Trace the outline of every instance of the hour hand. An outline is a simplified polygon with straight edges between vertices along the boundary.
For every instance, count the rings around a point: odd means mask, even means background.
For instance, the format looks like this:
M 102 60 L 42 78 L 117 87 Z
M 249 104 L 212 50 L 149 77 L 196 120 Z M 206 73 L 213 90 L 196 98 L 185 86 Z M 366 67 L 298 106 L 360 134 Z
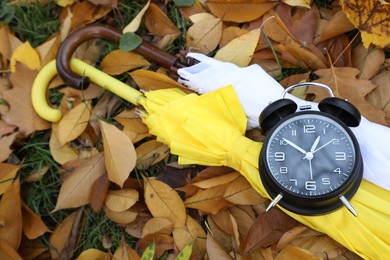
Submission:
M 300 147 L 289 140 L 285 138 L 283 138 L 284 141 L 291 146 L 297 150 L 304 154 L 306 154 L 306 151 Z

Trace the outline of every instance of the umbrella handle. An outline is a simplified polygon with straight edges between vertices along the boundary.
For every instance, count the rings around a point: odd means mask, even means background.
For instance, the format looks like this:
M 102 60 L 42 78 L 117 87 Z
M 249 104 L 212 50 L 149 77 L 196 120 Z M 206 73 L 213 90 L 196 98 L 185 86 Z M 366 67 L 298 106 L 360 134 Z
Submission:
M 143 93 L 120 81 L 113 77 L 78 59 L 72 58 L 70 61 L 70 68 L 82 78 L 87 76 L 93 82 L 105 89 L 130 102 L 137 106 L 140 100 L 144 98 Z M 39 116 L 48 121 L 53 122 L 58 122 L 62 116 L 61 110 L 50 106 L 47 101 L 47 88 L 53 77 L 57 74 L 56 61 L 54 60 L 43 67 L 35 78 L 32 88 L 32 93 L 31 95 L 33 108 Z
M 113 27 L 96 23 L 95 25 L 89 25 L 81 28 L 68 35 L 61 45 L 57 54 L 57 65 L 58 73 L 62 79 L 67 85 L 80 89 L 82 87 L 87 88 L 90 79 L 81 76 L 74 72 L 73 72 L 69 63 L 74 52 L 79 45 L 88 40 L 94 38 L 101 38 L 118 43 L 122 35 L 121 31 Z M 157 63 L 175 73 L 176 73 L 178 68 L 187 67 L 179 61 L 179 58 L 154 46 L 146 41 L 143 41 L 134 51 L 143 56 L 147 59 Z

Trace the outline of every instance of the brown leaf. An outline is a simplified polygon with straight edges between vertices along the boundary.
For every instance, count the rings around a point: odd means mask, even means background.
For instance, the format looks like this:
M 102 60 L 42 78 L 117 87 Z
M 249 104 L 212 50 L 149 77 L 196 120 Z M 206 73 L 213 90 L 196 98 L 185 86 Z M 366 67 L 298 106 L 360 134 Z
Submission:
M 50 231 L 40 217 L 36 214 L 24 203 L 22 203 L 23 223 L 23 231 L 25 235 L 28 239 L 32 240 L 42 235 L 47 232 L 51 232 Z
M 52 126 L 50 140 L 49 142 L 50 152 L 54 160 L 58 163 L 62 165 L 70 161 L 74 160 L 78 158 L 78 153 L 67 144 L 61 146 L 58 135 L 58 123 L 53 123 Z
M 28 135 L 37 130 L 44 130 L 49 128 L 50 124 L 39 117 L 35 112 L 32 105 L 31 96 L 31 88 L 34 80 L 37 74 L 37 72 L 29 69 L 25 66 L 21 64 L 17 63 L 16 66 L 16 73 L 11 73 L 10 78 L 13 88 L 9 90 L 3 91 L 3 98 L 7 101 L 10 106 L 9 112 L 1 118 L 9 124 L 18 126 L 21 133 L 25 135 Z
M 5 191 L 1 198 L 0 203 L 0 241 L 5 240 L 9 246 L 16 250 L 18 249 L 21 242 L 22 234 L 22 214 L 20 196 L 20 182 L 18 177 Z
M 359 79 L 366 79 L 368 80 L 372 78 L 377 75 L 383 65 L 385 58 L 385 54 L 383 50 L 372 46 L 367 49 L 364 48 L 362 44 L 360 44 L 354 48 L 352 52 L 352 63 L 353 67 L 359 69 L 360 73 L 358 76 Z
M 330 87 L 336 96 L 347 99 L 360 110 L 360 113 L 368 119 L 380 124 L 386 124 L 385 115 L 383 111 L 372 105 L 365 100 L 365 96 L 374 89 L 376 86 L 369 81 L 355 78 L 359 73 L 358 69 L 346 67 L 333 67 L 330 69 L 322 69 L 315 72 L 320 78 L 317 81 Z M 325 95 L 324 91 L 320 93 L 317 89 L 313 89 L 313 93 L 317 94 L 317 101 L 322 100 Z
M 322 258 L 318 256 L 316 256 L 308 251 L 304 249 L 298 248 L 300 247 L 292 246 L 289 245 L 281 251 L 276 257 L 277 260 L 296 260 L 300 259 L 313 260 L 321 260 Z
M 6 191 L 7 191 L 9 187 L 13 185 L 14 178 L 15 178 L 17 173 L 20 168 L 20 166 L 12 164 L 2 163 L 0 163 L 0 196 Z
M 118 260 L 136 260 L 141 259 L 138 255 L 136 251 L 126 243 L 126 242 L 123 235 L 122 238 L 121 243 L 120 245 L 115 252 L 113 256 L 113 259 Z
M 109 180 L 117 184 L 122 187 L 124 182 L 128 177 L 130 173 L 134 168 L 136 163 L 136 153 L 133 145 L 130 139 L 121 131 L 115 126 L 104 122 L 100 120 L 99 122 L 101 129 L 103 140 L 104 150 L 105 164 L 108 172 L 108 176 Z
M 159 217 L 155 217 L 147 221 L 144 226 L 142 230 L 142 237 L 143 237 L 150 234 L 156 233 L 160 233 L 169 235 L 173 232 L 174 226 L 172 222 L 166 218 Z
M 207 54 L 213 51 L 217 47 L 220 40 L 222 36 L 222 20 L 219 18 L 211 18 L 209 19 L 204 19 L 192 25 L 188 30 L 186 36 L 186 44 L 187 48 L 191 51 L 195 51 L 200 53 Z
M 133 189 L 122 189 L 118 190 L 112 190 L 108 191 L 107 196 L 106 194 L 105 204 L 111 211 L 120 212 L 124 211 L 128 209 L 132 206 L 138 201 L 139 197 L 138 191 L 137 191 Z
M 231 259 L 230 255 L 225 251 L 214 237 L 209 233 L 208 232 L 206 241 L 207 253 L 211 260 L 212 259 Z
M 129 73 L 131 76 L 136 82 L 139 87 L 140 88 L 144 90 L 151 90 L 171 88 L 178 88 L 184 91 L 185 92 L 191 92 L 190 90 L 171 78 L 163 74 L 147 70 L 143 70 L 141 69 Z
M 85 130 L 89 121 L 91 115 L 90 110 L 91 109 L 90 102 L 86 101 L 88 102 L 78 104 L 77 106 L 72 109 L 69 113 L 65 114 L 59 122 L 58 125 L 58 139 L 61 145 L 65 145 L 66 143 L 75 139 Z
M 137 156 L 137 160 L 136 167 L 139 169 L 146 169 L 153 165 L 154 165 L 166 158 L 169 154 L 169 150 L 170 148 L 166 145 L 155 140 L 150 140 L 140 145 L 135 149 Z
M 291 241 L 295 239 L 298 235 L 307 230 L 308 230 L 308 227 L 304 226 L 298 226 L 294 227 L 285 233 L 278 242 L 276 248 L 275 247 L 276 252 L 279 252 L 291 243 Z
M 148 208 L 154 217 L 163 217 L 168 219 L 177 227 L 181 227 L 185 225 L 187 216 L 184 204 L 177 192 L 164 183 L 156 180 L 144 178 L 145 184 L 145 191 L 144 195 L 146 204 Z
M 377 86 L 377 88 L 376 88 L 366 96 L 369 102 L 385 112 L 387 116 L 388 119 L 390 115 L 390 79 L 389 81 L 390 75 L 390 71 L 386 70 L 384 70 L 372 79 L 371 82 Z
M 22 42 L 12 33 L 9 27 L 4 24 L 0 24 L 0 42 L 2 43 L 0 46 L 0 54 L 4 56 L 7 60 L 10 60 L 13 52 Z
M 227 187 L 223 196 L 227 200 L 237 205 L 250 205 L 263 203 L 267 200 L 266 199 L 260 196 L 259 193 L 254 190 L 254 189 L 246 179 L 242 176 L 240 176 L 240 177 L 232 181 Z
M 111 258 L 110 254 L 93 248 L 89 248 L 81 253 L 77 258 L 77 260 L 89 260 L 94 259 L 99 260 L 107 260 L 111 259 Z
M 7 240 L 0 240 L 0 259 L 7 259 L 18 260 L 22 260 L 23 258 L 18 254 L 17 250 L 12 247 L 8 242 Z
M 278 209 L 274 208 L 269 211 L 265 212 L 258 216 L 255 222 L 249 231 L 247 236 L 245 240 L 245 248 L 244 250 L 245 254 L 249 254 L 260 247 L 266 247 L 271 245 L 279 240 L 285 232 L 297 225 L 297 221 L 296 221 Z
M 102 70 L 107 73 L 111 75 L 118 75 L 133 69 L 151 65 L 143 56 L 136 53 L 132 52 L 117 50 L 113 50 L 107 55 L 103 59 L 101 63 Z
M 102 174 L 99 178 L 95 180 L 91 188 L 90 197 L 90 203 L 91 207 L 95 212 L 99 212 L 103 207 L 104 201 L 110 185 L 107 174 Z
M 114 222 L 119 224 L 124 225 L 131 223 L 137 218 L 137 212 L 135 212 L 131 210 L 127 210 L 120 212 L 111 211 L 109 208 L 105 207 L 103 207 L 104 211 L 105 212 L 107 217 Z
M 55 209 L 52 211 L 54 212 L 60 209 L 69 208 L 73 208 L 81 206 L 89 203 L 89 198 L 93 183 L 102 175 L 106 173 L 106 170 L 104 164 L 104 158 L 103 153 L 98 153 L 100 154 L 95 155 L 89 159 L 84 159 L 81 164 L 70 173 L 65 179 L 60 189 Z
M 154 234 L 150 234 L 146 236 L 139 240 L 137 244 L 136 249 L 140 255 L 141 255 L 150 244 L 154 242 L 155 244 L 155 249 L 154 258 L 159 259 L 165 251 L 174 249 L 174 239 L 170 236 L 165 234 L 155 233 Z
M 279 3 L 275 2 L 269 2 L 266 0 L 253 0 L 255 1 L 247 0 L 235 0 L 231 1 L 219 0 L 211 0 L 207 1 L 207 5 L 211 12 L 217 17 L 219 17 L 226 21 L 239 22 L 237 23 L 248 22 L 254 20 L 260 17 Z
M 151 135 L 148 128 L 145 123 L 143 123 L 142 119 L 136 114 L 135 109 L 134 107 L 133 109 L 129 110 L 125 110 L 123 111 L 113 119 L 117 121 L 124 127 L 122 131 L 131 139 L 133 143 L 136 143 L 146 137 L 152 136 Z
M 345 33 L 353 29 L 354 28 L 353 24 L 352 24 L 341 10 L 339 11 L 333 15 L 329 21 L 327 21 L 323 27 L 317 40 L 317 42 L 322 42 L 326 40 L 330 39 L 334 37 Z
M 181 32 L 173 23 L 161 10 L 156 4 L 152 3 L 151 3 L 145 15 L 145 25 L 146 27 L 153 35 L 158 36 L 163 36 L 172 34 L 177 35 L 181 34 Z
M 249 32 L 246 30 L 236 26 L 231 26 L 229 27 L 228 27 L 223 30 L 221 39 L 219 43 L 219 47 L 221 48 L 225 46 L 227 44 L 234 39 L 239 37 Z
M 127 225 L 125 231 L 132 236 L 137 238 L 141 238 L 142 236 L 142 230 L 146 222 L 152 218 L 151 214 L 148 212 L 140 212 L 136 217 L 134 221 L 133 221 Z
M 390 4 L 385 1 L 369 0 L 364 1 L 350 0 L 341 0 L 340 3 L 343 9 L 343 11 L 354 26 L 360 30 L 364 47 L 368 49 L 370 44 L 378 45 L 381 48 L 390 48 L 390 21 L 389 17 L 390 9 Z
M 241 176 L 239 172 L 234 171 L 223 175 L 205 179 L 203 180 L 197 181 L 193 180 L 191 184 L 192 185 L 196 186 L 202 189 L 206 189 L 225 184 L 228 184 L 239 178 Z

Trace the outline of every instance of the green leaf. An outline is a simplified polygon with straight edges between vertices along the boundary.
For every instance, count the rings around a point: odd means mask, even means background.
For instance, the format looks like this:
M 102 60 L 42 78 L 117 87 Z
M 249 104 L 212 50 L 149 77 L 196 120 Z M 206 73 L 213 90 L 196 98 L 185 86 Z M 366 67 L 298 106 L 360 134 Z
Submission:
M 136 34 L 132 32 L 127 32 L 121 36 L 119 43 L 119 49 L 123 51 L 131 51 L 137 48 L 142 42 L 142 38 Z
M 191 243 L 188 243 L 178 255 L 177 254 L 176 260 L 183 260 L 190 259 L 190 257 L 192 253 L 192 248 L 193 242 L 189 242 Z
M 192 6 L 194 4 L 194 0 L 174 0 L 174 2 L 176 5 L 177 6 Z
M 155 248 L 155 244 L 154 242 L 152 243 L 147 247 L 142 255 L 141 260 L 152 260 L 154 258 Z

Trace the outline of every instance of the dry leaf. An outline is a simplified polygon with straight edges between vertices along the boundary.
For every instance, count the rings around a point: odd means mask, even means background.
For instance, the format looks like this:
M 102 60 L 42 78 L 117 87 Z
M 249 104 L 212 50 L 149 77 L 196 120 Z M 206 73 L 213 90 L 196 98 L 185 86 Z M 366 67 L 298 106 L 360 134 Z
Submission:
M 128 177 L 130 173 L 134 168 L 136 163 L 136 153 L 133 145 L 130 139 L 121 131 L 115 126 L 104 122 L 99 120 L 103 139 L 104 150 L 105 164 L 108 172 L 108 176 L 109 180 L 117 184 L 122 187 L 124 182 Z
M 223 30 L 221 39 L 219 43 L 219 47 L 221 48 L 225 46 L 227 44 L 234 39 L 239 37 L 249 32 L 246 30 L 236 26 L 231 26 L 229 27 L 228 27 Z
M 138 214 L 135 212 L 130 210 L 126 210 L 121 212 L 118 212 L 112 211 L 106 207 L 103 207 L 104 211 L 105 212 L 107 217 L 114 222 L 121 225 L 125 225 L 131 223 L 136 219 Z
M 212 259 L 231 259 L 230 255 L 225 251 L 214 237 L 209 233 L 208 232 L 206 241 L 207 253 L 211 260 Z
M 74 160 L 78 158 L 78 156 L 77 152 L 68 145 L 67 144 L 63 145 L 61 145 L 58 137 L 58 123 L 53 123 L 52 125 L 52 129 L 50 138 L 49 142 L 50 152 L 54 160 L 58 163 L 62 165 L 66 163 L 67 162 Z
M 143 17 L 148 8 L 149 8 L 150 0 L 149 0 L 143 8 L 131 22 L 127 25 L 126 25 L 122 31 L 123 34 L 129 32 L 136 32 L 138 29 L 141 23 Z
M 73 208 L 81 206 L 89 203 L 89 198 L 93 183 L 102 175 L 106 173 L 106 170 L 104 164 L 104 158 L 103 153 L 100 153 L 87 160 L 82 160 L 81 164 L 70 173 L 69 174 L 64 181 L 60 189 L 55 209 L 52 211 L 54 212 L 60 209 L 69 208 Z
M 186 92 L 190 92 L 190 90 L 171 78 L 161 73 L 145 70 L 140 69 L 129 73 L 131 76 L 135 81 L 139 87 L 140 88 L 144 90 L 151 90 L 171 88 L 178 88 Z
M 276 257 L 276 260 L 299 260 L 303 259 L 308 260 L 321 260 L 322 258 L 315 255 L 304 249 L 298 248 L 300 247 L 292 246 L 289 245 L 281 251 Z
M 151 234 L 144 237 L 138 241 L 136 249 L 137 249 L 138 253 L 143 255 L 143 259 L 160 259 L 164 252 L 168 250 L 172 250 L 174 247 L 174 239 L 170 236 L 169 235 L 156 233 L 157 234 Z M 152 252 L 154 251 L 154 257 L 147 251 L 149 247 L 149 246 L 153 245 L 154 249 Z M 142 254 L 145 252 L 146 250 L 146 254 Z
M 0 24 L 0 42 L 2 43 L 0 46 L 0 54 L 4 56 L 7 60 L 11 59 L 12 54 L 17 47 L 23 43 L 11 32 L 11 31 L 9 27 L 4 25 L 5 24 Z
M 0 163 L 0 196 L 8 189 L 13 185 L 14 178 L 15 178 L 17 173 L 20 168 L 20 166 L 11 164 L 4 163 Z
M 340 11 L 333 15 L 330 20 L 326 22 L 326 23 L 323 27 L 317 40 L 317 42 L 321 42 L 330 39 L 334 37 L 345 33 L 353 29 L 354 29 L 354 25 L 350 22 L 343 12 L 340 9 Z
M 40 58 L 38 54 L 32 47 L 28 41 L 26 41 L 26 42 L 18 46 L 13 53 L 10 62 L 11 72 L 15 72 L 16 70 L 16 62 L 19 62 L 25 65 L 30 69 L 32 70 L 36 70 L 40 68 L 41 64 L 40 63 Z
M 142 119 L 136 114 L 135 109 L 134 107 L 133 109 L 129 110 L 125 110 L 121 112 L 121 113 L 114 118 L 117 121 L 124 127 L 122 131 L 131 139 L 133 143 L 135 143 L 143 139 L 143 138 L 151 136 L 151 135 L 148 128 L 145 123 L 143 123 Z
M 2 147 L 2 149 L 0 151 L 0 162 L 7 160 L 13 151 L 13 150 L 10 149 L 10 147 L 15 140 L 18 134 L 18 132 L 13 133 L 13 134 L 0 138 L 0 147 Z
M 184 204 L 177 192 L 164 183 L 156 180 L 144 178 L 145 184 L 145 192 L 144 197 L 148 208 L 154 217 L 163 217 L 169 219 L 173 223 L 175 227 L 181 227 L 185 225 L 187 216 Z
M 75 222 L 78 212 L 76 211 L 67 216 L 56 228 L 51 236 L 49 240 L 50 243 L 53 248 L 50 250 L 52 259 L 58 259 L 60 254 L 64 248 L 67 242 L 72 230 L 74 222 Z
M 260 29 L 255 29 L 239 37 L 234 39 L 218 51 L 214 57 L 216 59 L 222 61 L 234 63 L 238 66 L 243 67 L 248 66 L 251 60 L 257 45 L 259 39 L 260 33 Z
M 217 47 L 222 35 L 222 20 L 219 18 L 212 18 L 208 19 L 204 19 L 192 25 L 188 30 L 186 36 L 186 45 L 189 50 L 205 54 L 207 54 L 211 52 Z
M 0 240 L 0 259 L 6 259 L 19 260 L 23 260 L 23 259 L 13 247 L 9 244 L 7 240 Z
M 151 140 L 144 143 L 143 143 L 136 148 L 137 160 L 136 167 L 139 169 L 146 169 L 153 165 L 154 165 L 166 158 L 169 154 L 169 150 L 170 148 L 166 145 L 162 143 L 155 140 Z
M 375 89 L 366 96 L 369 102 L 385 112 L 388 118 L 390 115 L 390 71 L 386 70 L 384 70 L 379 74 L 372 79 L 371 82 L 377 86 Z
M 227 187 L 223 196 L 227 200 L 234 204 L 239 205 L 251 205 L 263 203 L 268 199 L 266 199 L 260 196 L 258 192 L 254 190 L 254 189 L 246 179 L 242 176 L 240 176 L 240 177 L 232 181 Z
M 280 1 L 286 4 L 291 6 L 295 6 L 304 7 L 309 9 L 311 8 L 310 3 L 311 5 L 311 0 L 282 0 Z
M 81 253 L 77 258 L 77 260 L 107 260 L 111 259 L 110 254 L 93 248 L 89 248 Z
M 128 209 L 132 206 L 138 201 L 139 197 L 138 191 L 137 191 L 133 189 L 122 189 L 118 190 L 112 190 L 108 191 L 107 196 L 106 194 L 105 204 L 110 211 L 120 212 L 124 211 Z
M 3 98 L 7 101 L 10 106 L 9 112 L 1 118 L 8 124 L 18 126 L 21 133 L 25 135 L 28 135 L 37 130 L 44 130 L 49 128 L 51 125 L 36 114 L 33 108 L 31 98 L 31 88 L 34 80 L 37 74 L 36 71 L 31 70 L 19 63 L 16 66 L 16 73 L 11 73 L 10 78 L 13 88 L 2 92 Z
M 142 237 L 143 237 L 150 234 L 157 233 L 167 234 L 167 235 L 171 234 L 174 228 L 174 226 L 172 222 L 166 218 L 159 217 L 155 217 L 147 221 L 144 226 L 142 230 Z
M 181 32 L 173 23 L 161 10 L 156 4 L 152 3 L 151 3 L 145 15 L 145 25 L 149 32 L 156 36 L 176 35 L 180 35 L 182 33 Z
M 238 172 L 235 171 L 222 175 L 209 178 L 198 181 L 197 182 L 195 178 L 190 185 L 196 186 L 202 189 L 206 189 L 221 185 L 230 183 L 239 178 L 242 175 Z
M 269 2 L 266 0 L 235 0 L 231 1 L 219 0 L 207 0 L 207 6 L 214 15 L 221 18 L 225 21 L 230 21 L 239 23 L 252 21 L 260 17 L 273 7 L 279 3 L 275 2 Z
M 42 235 L 47 232 L 51 232 L 50 231 L 40 217 L 31 210 L 26 204 L 22 203 L 23 224 L 23 231 L 25 235 L 28 239 L 32 240 Z
M 133 69 L 151 65 L 143 56 L 136 53 L 132 52 L 118 50 L 114 50 L 107 54 L 103 59 L 101 63 L 102 70 L 107 73 L 111 75 L 118 75 Z
M 359 69 L 360 73 L 358 76 L 359 79 L 366 79 L 368 80 L 372 78 L 377 75 L 383 65 L 385 58 L 385 54 L 383 50 L 372 46 L 367 49 L 364 48 L 362 44 L 360 44 L 354 48 L 352 52 L 352 61 L 353 67 Z
M 99 178 L 95 180 L 92 186 L 90 194 L 90 203 L 91 207 L 95 212 L 99 212 L 103 207 L 105 198 L 109 188 L 110 184 L 107 174 L 102 174 Z
M 0 241 L 4 240 L 16 251 L 19 247 L 21 242 L 22 236 L 22 214 L 20 196 L 20 182 L 18 177 L 5 191 L 2 196 L 0 202 Z
M 136 251 L 127 244 L 123 235 L 120 246 L 118 247 L 113 256 L 113 259 L 118 260 L 133 260 L 141 259 L 138 255 Z
M 390 22 L 389 18 L 390 8 L 390 4 L 385 1 L 373 0 L 360 1 L 358 0 L 341 0 L 340 3 L 343 9 L 343 11 L 354 26 L 360 30 L 364 47 L 368 49 L 371 44 L 377 45 L 381 48 L 390 48 Z
M 91 111 L 91 106 L 89 101 L 81 103 L 74 107 L 69 113 L 65 114 L 59 122 L 58 125 L 58 139 L 61 146 L 65 145 L 66 143 L 75 139 L 80 136 L 83 131 L 85 130 L 90 119 L 91 114 L 90 109 Z
M 333 67 L 330 69 L 322 69 L 315 72 L 320 78 L 317 81 L 330 87 L 336 96 L 347 99 L 358 108 L 361 114 L 371 121 L 382 124 L 386 124 L 385 116 L 384 112 L 366 101 L 364 97 L 376 87 L 376 86 L 369 81 L 355 78 L 359 72 L 356 68 L 343 67 L 339 68 L 337 67 Z M 316 89 L 313 89 L 313 93 L 317 94 L 317 101 L 322 100 L 324 96 L 326 96 L 324 92 L 320 92 Z

